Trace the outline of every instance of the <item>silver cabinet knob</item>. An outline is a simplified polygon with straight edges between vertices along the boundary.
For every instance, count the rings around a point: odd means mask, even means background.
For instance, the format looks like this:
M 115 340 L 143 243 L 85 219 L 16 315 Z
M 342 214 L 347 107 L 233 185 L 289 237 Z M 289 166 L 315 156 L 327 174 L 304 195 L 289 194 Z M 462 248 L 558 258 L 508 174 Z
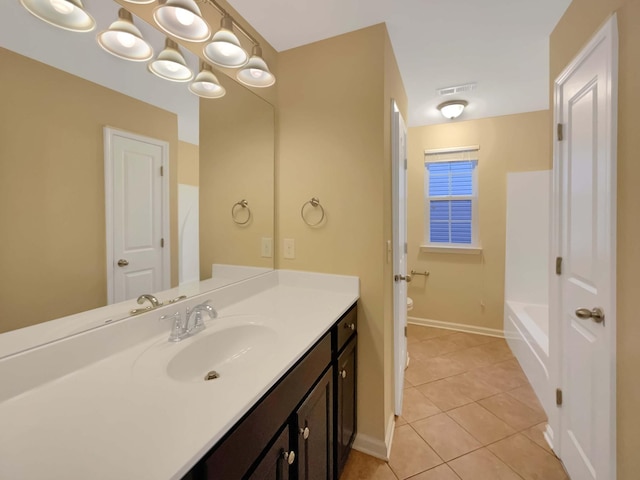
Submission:
M 349 330 L 355 331 L 355 327 L 356 328 L 354 323 L 345 323 L 344 326 L 345 329 L 351 329 Z
M 394 275 L 394 281 L 397 282 L 401 281 L 405 281 L 408 283 L 409 283 L 413 280 L 412 279 L 411 275 L 405 275 L 407 276 L 401 275 Z
M 310 431 L 308 427 L 304 427 L 306 428 L 300 428 L 300 433 L 306 441 L 308 438 L 310 434 Z
M 588 319 L 592 319 L 595 323 L 600 323 L 604 322 L 605 317 L 604 313 L 602 309 L 597 307 L 590 310 L 587 308 L 580 308 L 575 311 L 576 316 L 581 319 L 587 320 Z
M 294 451 L 289 451 L 291 452 L 285 452 L 283 453 L 283 457 L 287 462 L 290 466 L 291 465 L 294 463 L 295 459 L 296 456 Z
M 347 373 L 346 369 L 342 369 L 340 372 L 340 375 L 343 379 L 347 377 Z
M 120 259 L 117 263 L 117 264 L 119 267 L 123 267 L 129 265 L 129 262 L 125 259 Z

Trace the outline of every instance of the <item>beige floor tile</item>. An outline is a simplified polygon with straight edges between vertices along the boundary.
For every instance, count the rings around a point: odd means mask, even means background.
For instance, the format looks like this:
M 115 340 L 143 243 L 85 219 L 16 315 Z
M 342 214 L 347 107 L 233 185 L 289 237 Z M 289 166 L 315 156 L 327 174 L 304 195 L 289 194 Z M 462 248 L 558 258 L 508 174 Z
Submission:
M 460 477 L 446 464 L 444 464 L 427 471 L 410 478 L 409 480 L 460 480 Z
M 402 409 L 402 417 L 409 423 L 440 413 L 442 411 L 414 387 L 414 388 L 405 389 L 404 393 Z
M 353 449 L 350 453 L 340 480 L 398 480 L 386 462 L 354 450 Z
M 406 420 L 401 416 L 395 416 L 395 425 L 396 427 L 407 424 Z
M 527 384 L 514 390 L 508 391 L 507 393 L 532 409 L 540 412 L 544 413 L 544 410 L 541 405 L 536 394 L 533 389 L 529 384 Z
M 518 364 L 517 360 L 513 359 L 476 369 L 474 373 L 485 382 L 503 391 L 507 391 L 515 389 L 523 385 L 528 384 L 528 380 Z
M 493 363 L 514 359 L 513 354 L 505 339 L 499 339 L 495 341 L 475 347 L 479 349 L 490 355 Z
M 446 336 L 456 333 L 454 331 L 450 330 L 418 325 L 412 324 L 407 324 L 407 334 L 408 338 L 413 339 L 420 341 L 431 338 Z
M 457 344 L 448 340 L 450 335 L 423 340 L 412 344 L 408 346 L 410 357 L 419 360 L 424 360 L 459 350 L 461 347 Z
M 484 448 L 470 453 L 454 460 L 448 465 L 459 475 L 462 480 L 521 480 L 521 477 L 488 450 Z
M 427 443 L 416 432 L 410 425 L 405 425 L 396 428 L 394 433 L 393 444 L 389 462 L 389 465 L 398 478 L 402 480 L 434 467 L 443 463 L 441 459 Z
M 418 386 L 417 389 L 439 408 L 444 411 L 459 407 L 474 402 L 471 398 L 467 396 L 455 385 L 443 379 Z
M 468 348 L 492 342 L 500 339 L 498 338 L 484 335 L 465 333 L 467 332 L 457 332 L 449 337 L 449 340 L 457 344 L 463 348 Z
M 467 431 L 484 445 L 492 443 L 515 433 L 514 429 L 477 403 L 473 403 L 447 412 L 447 414 Z
M 476 449 L 481 447 L 480 443 L 449 417 L 443 413 L 416 422 L 411 425 L 418 433 L 436 452 L 443 460 L 448 461 Z
M 413 387 L 413 384 L 408 380 L 407 379 L 405 375 L 404 382 L 404 389 Z
M 442 355 L 446 358 L 454 360 L 463 365 L 466 370 L 470 370 L 484 366 L 490 365 L 496 362 L 493 356 L 481 347 L 473 347 L 460 350 L 444 355 Z
M 409 367 L 405 371 L 405 376 L 412 384 L 416 386 L 433 381 L 459 374 L 465 371 L 465 367 L 454 360 L 441 357 L 436 357 L 420 361 L 421 360 L 410 361 Z
M 489 450 L 509 466 L 525 480 L 569 480 L 559 460 L 555 457 L 541 448 L 523 435 L 518 434 L 502 440 L 487 447 Z
M 526 405 L 507 394 L 504 393 L 480 400 L 478 403 L 484 407 L 496 416 L 504 421 L 516 430 L 519 431 L 540 423 L 546 421 L 546 417 L 543 412 L 537 411 L 530 408 Z
M 521 433 L 528 437 L 531 440 L 551 454 L 553 454 L 552 450 L 544 436 L 544 432 L 546 431 L 546 427 L 547 423 L 544 422 L 522 431 Z
M 445 379 L 447 382 L 456 387 L 459 392 L 475 401 L 494 395 L 501 392 L 501 389 L 489 384 L 485 381 L 474 371 L 451 377 Z

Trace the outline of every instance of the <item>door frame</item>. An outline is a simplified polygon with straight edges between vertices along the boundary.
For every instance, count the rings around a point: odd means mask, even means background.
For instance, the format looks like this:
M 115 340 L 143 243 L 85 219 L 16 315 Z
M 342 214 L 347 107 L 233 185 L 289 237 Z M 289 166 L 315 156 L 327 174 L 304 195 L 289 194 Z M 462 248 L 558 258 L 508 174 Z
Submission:
M 162 281 L 163 289 L 170 289 L 171 271 L 170 208 L 169 192 L 170 188 L 169 180 L 170 176 L 169 165 L 169 143 L 164 141 L 114 128 L 109 126 L 103 127 L 104 150 L 105 200 L 106 244 L 107 300 L 107 304 L 114 304 L 114 274 L 115 262 L 113 249 L 114 245 L 113 237 L 114 233 L 113 210 L 114 193 L 113 158 L 113 137 L 117 136 L 136 141 L 153 144 L 161 148 L 163 173 L 162 180 L 162 203 L 161 207 L 162 229 L 164 244 L 162 260 L 163 264 L 163 277 Z
M 608 76 L 606 80 L 606 92 L 608 107 L 604 119 L 608 133 L 606 143 L 609 190 L 607 200 L 607 205 L 610 234 L 608 241 L 610 254 L 609 267 L 604 273 L 609 294 L 609 305 L 603 305 L 606 313 L 606 343 L 609 353 L 611 384 L 599 387 L 609 389 L 609 411 L 605 413 L 609 419 L 609 450 L 608 454 L 609 464 L 604 478 L 616 478 L 616 353 L 617 323 L 616 300 L 617 178 L 617 124 L 618 82 L 618 39 L 617 18 L 615 12 L 554 81 L 554 116 L 553 171 L 551 209 L 550 261 L 553 266 L 550 270 L 550 346 L 551 383 L 563 388 L 563 339 L 562 326 L 559 320 L 563 318 L 562 309 L 562 276 L 555 274 L 555 258 L 561 255 L 562 235 L 562 181 L 563 143 L 558 140 L 556 127 L 562 120 L 562 88 L 564 84 L 573 73 L 599 45 L 605 42 L 608 54 Z M 562 459 L 561 443 L 563 414 L 560 406 L 550 415 L 547 433 L 556 454 Z

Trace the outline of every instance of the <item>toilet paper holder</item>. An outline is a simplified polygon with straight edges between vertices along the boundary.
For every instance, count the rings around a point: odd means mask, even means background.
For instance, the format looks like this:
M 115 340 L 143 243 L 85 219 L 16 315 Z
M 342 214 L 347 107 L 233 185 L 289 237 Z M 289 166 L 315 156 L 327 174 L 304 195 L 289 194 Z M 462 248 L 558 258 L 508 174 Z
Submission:
M 419 272 L 412 269 L 411 271 L 411 275 L 413 276 L 418 275 L 428 277 L 430 274 L 430 272 L 425 270 L 424 272 Z

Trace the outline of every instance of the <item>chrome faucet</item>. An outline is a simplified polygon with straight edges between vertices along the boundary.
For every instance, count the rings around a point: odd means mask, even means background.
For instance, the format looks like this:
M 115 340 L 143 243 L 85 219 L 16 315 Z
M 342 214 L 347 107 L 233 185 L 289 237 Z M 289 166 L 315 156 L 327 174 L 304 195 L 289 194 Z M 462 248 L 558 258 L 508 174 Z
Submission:
M 184 322 L 179 310 L 172 314 L 160 316 L 160 320 L 169 319 L 173 319 L 173 323 L 170 335 L 168 340 L 171 342 L 177 342 L 196 334 L 205 328 L 204 322 L 202 316 L 203 313 L 207 313 L 211 319 L 217 318 L 217 313 L 213 307 L 208 304 L 208 300 L 198 305 L 191 310 L 187 307 Z

